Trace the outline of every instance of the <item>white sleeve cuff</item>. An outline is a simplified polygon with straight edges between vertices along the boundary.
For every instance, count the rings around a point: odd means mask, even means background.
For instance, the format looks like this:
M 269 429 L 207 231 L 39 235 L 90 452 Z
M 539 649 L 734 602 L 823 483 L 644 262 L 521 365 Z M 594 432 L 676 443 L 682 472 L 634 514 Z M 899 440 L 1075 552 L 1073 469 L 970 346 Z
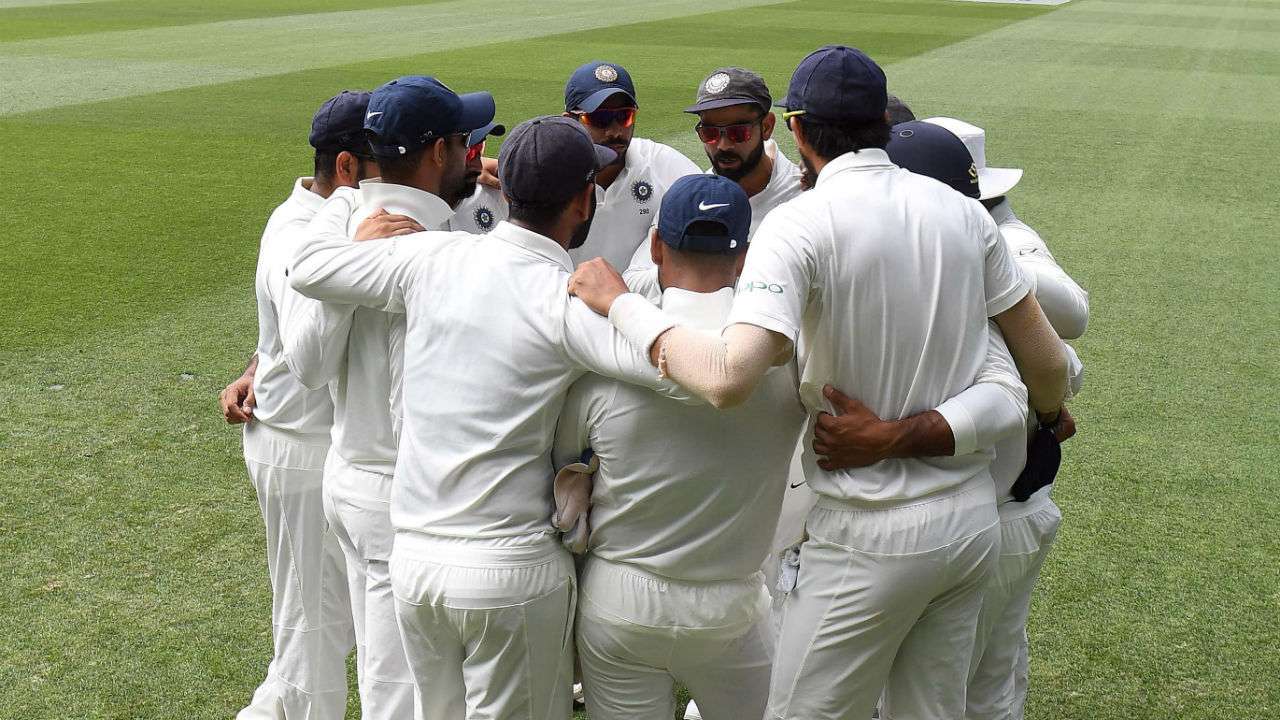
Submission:
M 630 343 L 648 354 L 652 345 L 661 334 L 673 327 L 677 324 L 643 296 L 635 293 L 626 293 L 616 298 L 610 309 L 609 321 Z
M 978 450 L 976 423 L 962 401 L 954 397 L 947 400 L 937 407 L 936 411 L 942 415 L 949 425 L 952 431 L 954 440 L 954 456 L 970 455 Z

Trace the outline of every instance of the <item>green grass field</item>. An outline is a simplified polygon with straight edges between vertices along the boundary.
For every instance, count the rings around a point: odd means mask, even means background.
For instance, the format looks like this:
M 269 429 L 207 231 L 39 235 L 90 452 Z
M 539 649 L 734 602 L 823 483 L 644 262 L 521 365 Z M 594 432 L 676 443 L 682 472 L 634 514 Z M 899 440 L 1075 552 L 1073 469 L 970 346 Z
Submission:
M 990 161 L 1027 169 L 1012 202 L 1092 295 L 1092 325 L 1078 347 L 1088 369 L 1087 388 L 1074 407 L 1082 432 L 1071 444 L 1056 494 L 1066 519 L 1033 609 L 1031 719 L 1232 720 L 1280 718 L 1280 399 L 1279 262 L 1280 0 L 1169 1 L 1078 0 L 1056 8 L 923 0 L 724 0 L 708 5 L 662 0 L 618 6 L 580 3 L 232 0 L 211 4 L 192 0 L 0 1 L 0 132 L 6 152 L 0 171 L 0 414 L 0 556 L 6 576 L 0 596 L 0 718 L 230 718 L 261 678 L 270 653 L 269 598 L 260 516 L 241 461 L 239 437 L 215 411 L 216 393 L 242 366 L 256 339 L 252 278 L 260 228 L 295 176 L 309 172 L 308 121 L 317 104 L 341 88 L 372 87 L 401 73 L 437 74 L 459 90 L 490 89 L 506 123 L 559 109 L 564 78 L 578 63 L 599 58 L 623 62 L 636 78 L 642 109 L 637 134 L 670 143 L 703 162 L 690 118 L 679 112 L 709 69 L 730 62 L 758 69 L 781 96 L 792 68 L 810 50 L 829 41 L 857 45 L 883 63 L 895 90 L 922 116 L 949 114 L 986 126 Z

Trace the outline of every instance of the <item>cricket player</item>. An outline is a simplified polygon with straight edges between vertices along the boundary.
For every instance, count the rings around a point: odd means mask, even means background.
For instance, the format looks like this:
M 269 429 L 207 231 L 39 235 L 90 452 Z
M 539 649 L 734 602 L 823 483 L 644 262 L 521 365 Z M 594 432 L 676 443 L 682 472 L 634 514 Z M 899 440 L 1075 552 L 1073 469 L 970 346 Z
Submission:
M 780 152 L 772 137 L 777 118 L 772 112 L 772 96 L 762 77 L 752 71 L 737 67 L 723 67 L 715 70 L 700 83 L 695 102 L 683 111 L 700 117 L 695 128 L 711 166 L 707 172 L 732 180 L 740 186 L 748 196 L 751 209 L 751 235 L 772 209 L 800 194 L 800 168 Z M 630 259 L 623 276 L 631 290 L 656 299 L 663 291 L 658 285 L 656 267 L 650 253 L 650 243 L 641 243 Z
M 619 275 L 601 261 L 586 262 L 574 275 L 570 288 L 649 354 L 663 373 L 718 407 L 734 407 L 749 398 L 770 367 L 789 361 L 799 343 L 802 398 L 812 415 L 831 408 L 819 391 L 828 383 L 860 399 L 880 417 L 964 426 L 965 418 L 926 412 L 973 384 L 988 344 L 987 317 L 995 317 L 1009 343 L 1035 411 L 1056 414 L 1065 395 L 1066 363 L 1061 347 L 983 208 L 939 183 L 893 166 L 883 149 L 889 137 L 884 73 L 868 56 L 851 48 L 829 45 L 805 57 L 793 75 L 784 107 L 801 156 L 816 178 L 816 187 L 771 212 L 757 231 L 724 332 L 719 337 L 676 325 L 642 297 L 627 293 Z M 768 718 L 806 719 L 870 717 L 883 688 L 885 717 L 952 720 L 963 715 L 966 678 L 984 582 L 995 560 L 999 529 L 988 456 L 967 432 L 955 431 L 953 457 L 890 458 L 856 471 L 816 471 L 809 481 L 820 500 L 808 518 L 796 582 L 787 599 L 772 678 Z
M 302 298 L 288 286 L 286 268 L 298 238 L 323 202 L 338 187 L 351 187 L 374 172 L 362 126 L 369 93 L 345 91 L 325 102 L 313 117 L 309 141 L 315 149 L 315 177 L 298 179 L 290 196 L 272 214 L 261 240 L 255 286 L 259 323 L 256 371 L 248 374 L 256 407 L 245 413 L 247 402 L 233 385 L 223 392 L 224 414 L 237 407 L 240 415 L 228 414 L 228 420 L 245 420 L 243 443 L 247 468 L 256 492 L 266 528 L 268 565 L 272 586 L 273 656 L 264 682 L 257 688 L 249 705 L 238 713 L 239 720 L 314 718 L 338 720 L 344 716 L 347 696 L 345 659 L 353 644 L 345 568 L 336 536 L 326 527 L 322 497 L 322 474 L 334 409 L 326 389 L 310 390 L 295 379 L 283 360 L 282 334 L 287 317 Z
M 586 240 L 596 204 L 593 176 L 616 158 L 612 150 L 594 144 L 579 122 L 561 117 L 540 117 L 519 125 L 504 144 L 498 161 L 511 217 L 488 234 L 430 233 L 351 244 L 343 233 L 351 195 L 338 195 L 313 223 L 314 233 L 292 264 L 291 281 L 300 292 L 329 302 L 350 303 L 406 314 L 404 421 L 390 513 L 396 533 L 390 568 L 400 626 L 426 718 L 525 718 L 562 720 L 571 714 L 572 628 L 576 596 L 573 560 L 553 534 L 551 450 L 556 421 L 571 383 L 589 371 L 681 395 L 675 385 L 660 379 L 645 356 L 582 303 L 564 294 L 573 265 L 567 251 Z
M 312 387 L 333 383 L 336 409 L 333 442 L 325 467 L 325 512 L 346 556 L 359 656 L 357 665 L 363 717 L 367 720 L 391 720 L 414 717 L 417 694 L 397 623 L 389 566 L 394 536 L 390 523 L 390 503 L 396 459 L 405 320 L 403 315 L 348 304 L 309 302 L 307 316 L 295 324 L 288 343 L 290 367 Z M 503 132 L 493 121 L 496 106 L 487 92 L 458 95 L 433 77 L 407 76 L 390 81 L 373 91 L 363 121 L 381 178 L 361 182 L 354 209 L 345 220 L 344 232 L 351 238 L 362 221 L 377 210 L 403 218 L 393 233 L 446 228 L 454 213 L 451 207 L 470 194 L 479 170 L 478 147 L 489 132 Z
M 1014 486 L 1027 462 L 1027 444 L 1024 437 L 1013 437 L 999 444 L 991 472 L 996 480 L 1001 532 L 1001 548 L 999 562 L 984 595 L 967 694 L 967 720 L 1022 720 L 1027 693 L 1029 648 L 1026 630 L 1032 593 L 1061 521 L 1061 514 L 1050 494 L 1052 486 L 1043 487 L 1021 501 L 1014 497 Z M 1088 324 L 1088 293 L 1061 268 L 1040 236 L 1013 213 L 1005 194 L 1021 179 L 1021 170 L 986 167 L 985 134 L 981 128 L 953 118 L 932 118 L 924 121 L 948 130 L 963 141 L 977 170 L 977 189 L 973 194 L 989 209 L 1012 256 L 1032 284 L 1033 292 L 1060 338 L 1071 339 L 1081 336 Z M 1072 352 L 1072 394 L 1078 391 L 1082 382 L 1082 368 Z
M 723 413 L 708 406 L 682 406 L 647 391 L 596 376 L 583 377 L 571 390 L 559 423 L 554 459 L 558 468 L 578 459 L 583 448 L 591 447 L 597 459 L 588 556 L 583 570 L 577 636 L 592 718 L 670 718 L 674 680 L 686 684 L 708 718 L 760 717 L 764 714 L 771 660 L 771 633 L 762 623 L 771 604 L 759 569 L 782 503 L 787 469 L 807 415 L 800 402 L 794 366 L 772 370 L 746 404 Z M 688 325 L 716 333 L 724 326 L 749 239 L 749 201 L 740 187 L 725 178 L 710 174 L 680 178 L 665 195 L 653 252 L 663 274 L 662 308 Z M 1006 349 L 996 344 L 976 384 L 948 403 L 964 406 L 983 432 L 1010 434 L 1021 430 L 1027 410 L 1026 396 Z M 884 423 L 880 433 L 890 435 L 903 423 Z M 934 426 L 950 441 L 952 429 L 941 421 Z

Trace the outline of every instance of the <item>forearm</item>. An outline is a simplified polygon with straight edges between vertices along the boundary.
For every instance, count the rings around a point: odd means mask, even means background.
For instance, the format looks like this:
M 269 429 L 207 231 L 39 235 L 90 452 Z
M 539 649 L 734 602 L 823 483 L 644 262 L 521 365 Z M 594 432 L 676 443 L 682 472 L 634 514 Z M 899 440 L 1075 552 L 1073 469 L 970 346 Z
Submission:
M 633 344 L 649 353 L 651 361 L 659 367 L 659 372 L 717 408 L 733 407 L 745 401 L 768 369 L 789 345 L 782 336 L 752 325 L 740 324 L 729 326 L 720 337 L 673 325 L 661 311 L 638 295 L 630 294 L 618 297 L 609 314 L 610 322 Z
M 256 350 L 249 360 L 242 374 L 242 377 L 251 378 L 255 375 L 259 359 Z
M 1023 300 L 995 318 L 1014 357 L 1020 376 L 1027 389 L 1030 407 L 1040 414 L 1053 414 L 1059 409 L 1066 395 L 1068 367 L 1067 358 L 1060 340 L 1041 310 L 1033 295 L 1029 293 Z
M 944 456 L 954 456 L 956 447 L 951 426 L 943 415 L 937 410 L 931 410 L 887 424 L 883 454 L 884 458 L 898 458 Z

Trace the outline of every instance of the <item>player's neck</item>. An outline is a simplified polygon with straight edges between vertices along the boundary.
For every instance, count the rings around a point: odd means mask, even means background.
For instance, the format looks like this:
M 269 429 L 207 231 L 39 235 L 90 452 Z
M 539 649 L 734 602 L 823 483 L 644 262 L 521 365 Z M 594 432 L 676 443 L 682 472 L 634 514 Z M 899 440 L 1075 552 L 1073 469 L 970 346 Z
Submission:
M 767 186 L 773 172 L 774 160 L 768 153 L 762 153 L 760 160 L 752 170 L 745 176 L 738 183 L 749 198 L 761 193 Z
M 609 165 L 602 169 L 596 174 L 595 181 L 596 185 L 606 190 L 617 178 L 625 167 L 625 154 L 620 162 Z

